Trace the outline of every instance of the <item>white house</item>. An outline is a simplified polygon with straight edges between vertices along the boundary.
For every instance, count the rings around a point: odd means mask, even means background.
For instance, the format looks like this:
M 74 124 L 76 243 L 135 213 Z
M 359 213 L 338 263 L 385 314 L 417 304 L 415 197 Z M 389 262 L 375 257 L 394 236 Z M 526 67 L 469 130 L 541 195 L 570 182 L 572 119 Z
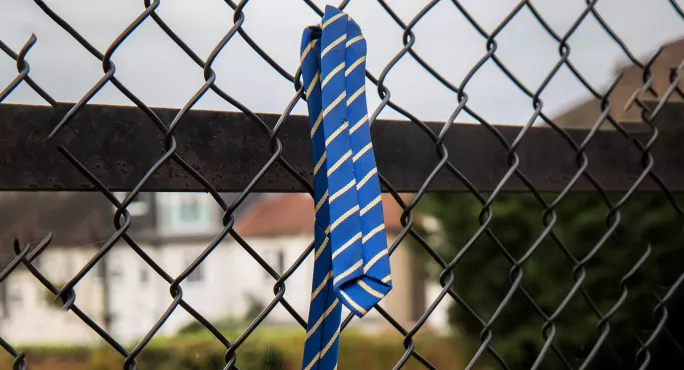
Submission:
M 181 283 L 184 300 L 212 323 L 223 318 L 243 318 L 255 301 L 265 306 L 273 300 L 275 280 L 250 253 L 260 256 L 278 274 L 284 273 L 300 256 L 313 240 L 313 201 L 307 194 L 285 194 L 251 195 L 235 212 L 235 230 L 247 248 L 230 235 L 226 236 L 192 274 Z M 34 263 L 54 285 L 60 285 L 72 278 L 115 231 L 112 220 L 114 209 L 100 193 L 26 193 L 0 200 L 0 214 L 6 214 L 14 207 L 33 208 L 23 217 L 15 217 L 0 233 L 4 261 L 12 260 L 11 242 L 15 235 L 23 242 L 39 240 L 52 230 L 54 234 L 53 241 Z M 120 240 L 75 287 L 77 306 L 116 339 L 123 342 L 135 341 L 147 333 L 173 302 L 168 283 L 143 260 L 125 241 Z M 209 195 L 204 193 L 144 193 L 127 208 L 132 216 L 132 225 L 128 233 L 147 254 L 172 278 L 179 276 L 205 249 L 222 228 L 223 211 Z M 12 343 L 66 343 L 83 344 L 96 343 L 99 337 L 72 312 L 61 311 L 50 294 L 26 268 L 20 267 L 0 284 L 0 337 Z M 410 248 L 402 243 L 391 258 L 394 288 L 380 304 L 408 330 L 420 316 L 436 293 L 435 285 L 425 284 L 415 273 L 415 263 Z M 310 299 L 313 258 L 311 253 L 286 281 L 285 299 L 306 321 Z M 390 245 L 401 228 L 399 220 L 401 210 L 391 197 L 384 196 L 383 203 Z M 160 329 L 160 335 L 173 335 L 194 319 L 179 306 Z M 371 330 L 389 329 L 389 324 L 373 310 L 362 320 L 355 319 L 352 323 Z M 286 309 L 279 303 L 267 317 L 268 324 L 299 325 Z M 442 308 L 431 317 L 428 326 L 437 329 L 445 328 L 445 314 Z M 230 204 L 236 195 L 225 195 L 225 200 Z

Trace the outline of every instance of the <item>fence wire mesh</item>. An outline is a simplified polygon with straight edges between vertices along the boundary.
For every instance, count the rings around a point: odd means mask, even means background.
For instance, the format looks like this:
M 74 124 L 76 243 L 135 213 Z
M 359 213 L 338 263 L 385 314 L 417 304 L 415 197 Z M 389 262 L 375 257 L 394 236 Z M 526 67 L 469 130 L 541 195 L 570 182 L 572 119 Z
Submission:
M 649 288 L 651 317 L 633 318 L 628 331 L 619 333 L 634 340 L 631 352 L 617 351 L 611 343 L 611 323 L 628 305 L 632 280 L 643 272 L 656 243 L 649 240 L 664 237 L 681 248 L 682 233 L 645 236 L 637 257 L 609 289 L 611 294 L 618 293 L 608 306 L 595 303 L 597 296 L 583 285 L 588 274 L 610 269 L 610 259 L 588 272 L 598 254 L 604 253 L 606 243 L 623 243 L 619 236 L 629 217 L 626 205 L 637 196 L 644 181 L 653 181 L 666 201 L 637 211 L 631 217 L 644 217 L 656 207 L 667 207 L 679 229 L 684 223 L 684 214 L 676 195 L 654 169 L 655 160 L 651 153 L 660 133 L 655 120 L 666 105 L 684 96 L 679 84 L 684 59 L 671 66 L 666 88 L 656 92 L 652 66 L 658 61 L 662 48 L 644 63 L 637 58 L 596 8 L 597 0 L 587 1 L 584 10 L 563 35 L 554 30 L 530 1 L 520 1 L 491 32 L 486 30 L 460 1 L 450 1 L 480 35 L 486 51 L 461 81 L 451 81 L 439 73 L 416 50 L 415 26 L 441 1 L 432 0 L 408 21 L 401 18 L 387 0 L 377 1 L 401 30 L 403 47 L 378 75 L 366 72 L 381 101 L 369 118 L 371 125 L 385 108 L 395 110 L 431 139 L 440 160 L 411 198 L 402 197 L 380 172 L 381 184 L 401 208 L 401 229 L 389 248 L 392 255 L 404 240 L 410 240 L 438 273 L 431 277 L 443 288 L 410 327 L 403 326 L 382 306 L 375 309 L 403 337 L 404 355 L 395 362 L 383 364 L 384 368 L 401 368 L 410 362 L 431 369 L 438 368 L 416 347 L 416 336 L 442 301 L 452 304 L 479 334 L 479 339 L 469 337 L 470 350 L 462 366 L 469 369 L 482 367 L 508 369 L 520 367 L 499 350 L 510 340 L 508 329 L 496 326 L 502 317 L 517 314 L 506 310 L 515 299 L 524 301 L 535 319 L 516 323 L 527 328 L 542 344 L 519 350 L 531 352 L 526 368 L 586 369 L 597 365 L 596 359 L 604 352 L 613 360 L 612 368 L 653 368 L 654 352 L 666 359 L 672 369 L 683 361 L 682 335 L 667 324 L 673 312 L 667 309 L 684 279 L 684 268 L 676 272 L 674 279 Z M 288 279 L 314 250 L 313 242 L 301 248 L 300 257 L 283 271 L 277 271 L 236 230 L 234 213 L 276 162 L 312 194 L 312 185 L 286 160 L 279 134 L 303 94 L 300 71 L 290 73 L 252 39 L 244 27 L 249 0 L 224 2 L 233 12 L 233 25 L 204 60 L 156 12 L 163 6 L 159 0 L 144 0 L 144 10 L 103 50 L 99 50 L 45 1 L 33 1 L 53 21 L 102 64 L 102 76 L 83 97 L 59 117 L 47 139 L 57 136 L 105 85 L 112 84 L 148 117 L 164 137 L 164 151 L 122 201 L 87 168 L 87 158 L 79 158 L 64 144 L 56 148 L 115 208 L 112 220 L 116 231 L 98 246 L 97 253 L 61 286 L 49 280 L 35 261 L 51 244 L 52 234 L 44 235 L 40 241 L 14 239 L 13 258 L 1 269 L 0 284 L 23 266 L 69 310 L 119 354 L 124 369 L 136 369 L 136 359 L 176 310 L 184 310 L 225 346 L 223 369 L 239 368 L 239 349 L 277 306 L 285 308 L 302 328 L 306 329 L 306 321 L 284 296 Z M 133 220 L 128 209 L 154 174 L 167 162 L 174 162 L 203 186 L 223 211 L 222 229 L 181 274 L 172 277 L 129 233 Z M 179 154 L 175 133 L 189 111 L 210 90 L 247 116 L 270 140 L 270 158 L 231 203 L 203 176 Z M 80 308 L 74 289 L 115 246 L 123 241 L 168 284 L 172 301 L 142 339 L 132 349 L 116 339 Z M 272 299 L 238 337 L 229 337 L 185 300 L 182 285 L 226 237 L 234 239 L 275 281 Z M 113 55 L 143 22 L 153 21 L 202 71 L 205 82 L 169 122 L 165 122 L 117 77 Z M 224 47 L 239 37 L 295 88 L 291 99 L 273 127 L 239 101 L 239 93 L 231 94 L 217 85 L 213 65 Z M 435 175 L 446 171 L 468 189 L 467 195 L 478 202 L 476 228 L 464 236 L 464 244 L 453 246 L 455 252 L 447 255 L 417 224 L 415 214 L 420 201 L 431 196 L 427 190 Z M 619 108 L 611 100 L 613 91 L 624 78 L 619 73 L 605 91 L 591 85 L 571 60 L 570 39 L 583 22 L 592 17 L 640 73 L 641 82 Z M 443 140 L 464 113 L 475 119 L 507 151 L 507 171 L 492 191 L 480 192 L 454 164 Z M 526 86 L 497 55 L 497 36 L 523 12 L 530 12 L 537 23 L 556 41 L 559 58 L 538 87 Z M 492 63 L 529 98 L 534 111 L 512 142 L 506 139 L 497 128 L 468 106 L 468 85 L 486 63 Z M 403 59 L 412 59 L 456 97 L 454 110 L 438 132 L 391 99 L 391 90 L 384 82 L 394 67 Z M 542 193 L 520 168 L 526 159 L 516 153 L 529 131 L 538 124 L 549 128 L 568 144 L 575 162 L 575 174 L 552 195 Z M 603 129 L 612 129 L 640 153 L 642 170 L 625 191 L 617 196 L 605 190 L 589 171 L 590 159 L 585 152 L 595 135 Z M 583 140 L 578 141 L 545 113 L 541 94 L 562 69 L 568 69 L 600 105 L 600 112 L 586 127 Z M 576 182 L 587 179 L 604 206 L 603 230 L 582 253 L 564 241 L 567 237 L 558 232 L 562 202 L 573 202 Z M 507 264 L 498 281 L 495 306 L 482 313 L 455 285 L 464 264 L 475 264 L 467 256 L 484 239 L 496 247 L 497 258 L 504 258 Z M 504 188 L 515 177 L 525 185 L 541 226 L 530 245 L 505 246 L 499 235 L 506 232 L 494 227 L 497 218 L 496 203 L 506 195 Z M 559 290 L 561 299 L 553 304 L 538 301 L 539 294 L 524 286 L 527 263 L 548 247 L 565 257 L 567 286 L 546 287 Z M 16 63 L 17 76 L 0 92 L 0 103 L 24 82 L 56 110 L 58 103 L 30 75 L 30 50 L 39 41 L 33 34 L 18 52 L 0 41 L 0 49 Z M 578 301 L 593 315 L 584 318 L 594 326 L 591 343 L 571 353 L 559 343 L 561 316 L 575 308 Z M 616 112 L 638 108 L 640 121 L 648 134 L 648 141 L 641 141 L 616 116 Z M 21 349 L 0 338 L 0 345 L 12 356 L 14 369 L 26 369 L 32 362 Z M 324 13 L 313 1 L 303 1 L 319 17 Z M 684 18 L 683 10 L 675 1 L 670 1 L 671 11 Z M 350 313 L 343 321 L 342 334 L 354 318 Z M 667 258 L 681 259 L 681 252 L 675 248 Z M 474 266 L 472 281 L 483 279 Z M 344 1 L 337 6 L 344 10 L 350 1 Z M 658 266 L 651 266 L 652 274 L 658 275 Z M 291 289 L 306 289 L 310 287 L 287 286 Z

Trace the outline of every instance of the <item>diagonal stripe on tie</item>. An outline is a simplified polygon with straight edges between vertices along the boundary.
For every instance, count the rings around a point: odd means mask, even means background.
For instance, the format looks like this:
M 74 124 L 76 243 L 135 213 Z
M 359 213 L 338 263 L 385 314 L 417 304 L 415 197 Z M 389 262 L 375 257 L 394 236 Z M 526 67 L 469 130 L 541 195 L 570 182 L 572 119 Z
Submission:
M 314 275 L 312 285 L 312 294 L 302 366 L 305 370 L 333 370 L 337 364 L 342 305 L 361 318 L 391 290 L 392 286 L 380 186 L 369 129 L 365 87 L 366 42 L 357 24 L 346 14 L 331 6 L 327 6 L 320 26 L 307 27 L 303 33 L 300 54 L 311 132 L 314 173 L 314 197 L 316 220 L 314 225 L 315 243 Z

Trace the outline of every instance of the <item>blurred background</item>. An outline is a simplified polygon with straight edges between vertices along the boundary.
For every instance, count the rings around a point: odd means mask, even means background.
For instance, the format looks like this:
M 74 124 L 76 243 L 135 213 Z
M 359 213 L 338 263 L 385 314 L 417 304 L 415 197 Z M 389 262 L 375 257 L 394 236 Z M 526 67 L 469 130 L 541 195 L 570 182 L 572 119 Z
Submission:
M 477 235 L 455 269 L 453 287 L 468 305 L 447 296 L 433 308 L 416 337 L 417 349 L 439 369 L 463 369 L 481 346 L 483 325 L 493 315 L 511 287 L 511 257 L 519 258 L 538 242 L 537 252 L 524 265 L 525 294 L 515 293 L 492 328 L 492 342 L 511 369 L 530 368 L 550 334 L 569 362 L 579 368 L 599 339 L 608 341 L 592 364 L 597 369 L 632 369 L 644 360 L 636 354 L 653 328 L 653 309 L 683 271 L 681 194 L 638 193 L 621 205 L 618 226 L 611 210 L 625 193 L 603 195 L 597 192 L 566 195 L 557 207 L 552 236 L 545 229 L 549 222 L 543 203 L 532 194 L 500 194 L 492 204 L 491 236 L 479 236 L 483 202 L 473 193 L 428 194 L 413 212 L 415 232 L 448 262 Z M 619 75 L 612 93 L 611 116 L 627 127 L 642 121 L 639 106 L 624 109 L 629 97 L 644 84 L 644 67 L 662 45 L 663 49 L 650 67 L 653 88 L 662 95 L 670 84 L 670 72 L 684 61 L 684 20 L 670 1 L 599 0 L 567 39 L 572 70 L 565 64 L 554 70 L 564 51 L 545 26 L 563 37 L 588 7 L 585 1 L 532 0 L 537 15 L 519 1 L 351 1 L 344 10 L 359 23 L 368 42 L 367 69 L 376 77 L 383 74 L 393 102 L 420 120 L 446 123 L 459 104 L 459 97 L 410 56 L 401 57 L 403 31 L 382 5 L 389 6 L 406 25 L 428 4 L 435 4 L 413 27 L 415 52 L 453 86 L 464 87 L 472 115 L 462 110 L 455 118 L 456 124 L 545 125 L 525 87 L 544 103 L 542 113 L 562 129 L 588 129 L 597 124 L 602 107 L 593 90 L 603 95 Z M 313 240 L 313 201 L 307 193 L 251 193 L 235 212 L 235 229 L 243 240 L 227 237 L 182 284 L 185 300 L 233 341 L 274 298 L 274 277 L 258 263 L 263 261 L 282 275 Z M 58 287 L 71 280 L 114 232 L 114 206 L 100 193 L 71 192 L 1 192 L 0 197 L 0 252 L 6 266 L 14 257 L 13 238 L 36 244 L 50 231 L 54 241 L 34 264 Z M 0 285 L 0 337 L 32 355 L 34 369 L 120 369 L 120 356 L 74 314 L 61 310 L 61 304 L 26 268 L 19 268 Z M 134 347 L 172 303 L 168 284 L 122 240 L 75 287 L 79 307 L 118 341 Z M 223 211 L 208 193 L 149 192 L 138 195 L 128 209 L 132 217 L 131 236 L 171 277 L 179 275 L 222 229 Z M 60 102 L 77 102 L 103 75 L 102 64 L 30 0 L 3 0 L 0 4 L 0 40 L 17 52 L 33 32 L 39 38 L 28 57 L 31 77 Z M 149 18 L 113 53 L 117 78 L 150 107 L 181 108 L 205 82 L 202 70 Z M 439 295 L 441 268 L 415 237 L 402 235 L 401 206 L 388 194 L 382 198 L 389 244 L 401 235 L 401 243 L 391 258 L 394 289 L 381 304 L 403 328 L 413 328 Z M 235 35 L 215 60 L 216 84 L 254 112 L 282 114 L 295 93 L 294 85 L 267 63 L 240 37 Z M 302 30 L 321 19 L 303 0 L 252 0 L 246 4 L 244 31 L 291 76 L 297 71 Z M 142 369 L 214 369 L 223 366 L 225 346 L 187 312 L 176 309 L 138 359 Z M 233 24 L 234 9 L 221 0 L 163 0 L 156 13 L 201 57 L 205 59 Z M 280 304 L 240 349 L 242 369 L 294 369 L 300 366 L 304 329 Z M 403 336 L 375 310 L 363 319 L 354 319 L 342 336 L 340 368 L 388 369 L 404 354 Z M 54 0 L 44 2 L 102 52 L 145 8 L 144 1 Z M 303 318 L 307 316 L 314 259 L 310 256 L 287 280 L 285 297 Z M 668 323 L 670 344 L 653 347 L 652 369 L 680 368 L 682 358 L 669 354 L 673 343 L 682 343 L 681 319 L 673 314 Z M 89 103 L 133 105 L 120 91 L 108 83 Z M 2 102 L 6 104 L 47 104 L 24 83 Z M 488 41 L 463 12 L 464 8 L 485 34 L 496 33 L 496 57 L 516 79 L 512 79 L 491 59 L 478 64 L 488 51 Z M 193 109 L 232 111 L 238 110 L 209 90 Z M 4 56 L 0 60 L 0 86 L 7 86 L 16 76 L 16 61 Z M 377 86 L 367 79 L 366 94 L 370 113 L 382 104 Z M 385 106 L 377 118 L 408 120 L 401 112 Z M 566 369 L 559 358 L 549 354 L 541 369 Z M 602 315 L 621 302 L 606 334 Z M 477 365 L 484 369 L 501 368 L 489 353 Z M 560 305 L 562 309 L 552 333 L 545 324 Z M 306 103 L 300 99 L 291 114 L 306 114 Z M 566 299 L 579 279 L 585 290 Z M 679 295 L 673 297 L 672 313 L 682 311 Z M 425 368 L 412 358 L 405 369 Z M 229 205 L 239 195 L 221 193 Z M 644 259 L 638 273 L 630 275 L 630 269 Z M 550 204 L 559 194 L 541 194 Z M 0 368 L 12 368 L 9 355 Z M 401 194 L 406 203 L 414 199 L 412 194 Z M 312 1 L 321 8 L 334 2 Z M 624 49 L 610 34 L 619 35 Z M 628 298 L 620 298 L 628 286 Z

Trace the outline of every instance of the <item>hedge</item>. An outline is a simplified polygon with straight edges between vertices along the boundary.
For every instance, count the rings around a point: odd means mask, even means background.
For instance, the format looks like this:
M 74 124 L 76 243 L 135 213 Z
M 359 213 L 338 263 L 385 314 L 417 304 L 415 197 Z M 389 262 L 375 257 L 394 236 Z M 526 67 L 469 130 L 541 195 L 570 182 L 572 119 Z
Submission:
M 155 339 L 137 357 L 138 369 L 171 370 L 204 370 L 223 369 L 225 348 L 220 342 L 205 335 L 195 336 Z M 254 337 L 250 336 L 238 350 L 238 366 L 243 370 L 300 370 L 303 338 L 303 330 L 293 331 L 289 329 L 284 330 L 256 331 Z M 118 370 L 122 369 L 123 357 L 104 344 L 101 348 L 67 347 L 49 347 L 24 349 L 29 363 L 29 370 Z M 392 368 L 404 353 L 401 336 L 397 335 L 370 336 L 350 331 L 342 334 L 338 369 L 360 369 L 375 370 Z M 463 366 L 453 339 L 437 337 L 429 334 L 420 334 L 416 336 L 417 350 L 439 369 L 462 368 Z M 403 369 L 410 370 L 425 369 L 416 359 L 411 359 Z M 0 369 L 11 369 L 12 359 L 6 353 L 0 361 Z
M 488 226 L 496 241 L 484 232 L 468 250 L 464 249 L 486 218 L 480 202 L 470 193 L 434 193 L 422 199 L 419 211 L 433 216 L 441 223 L 441 232 L 420 232 L 446 261 L 451 261 L 458 253 L 461 258 L 453 270 L 453 287 L 469 308 L 453 303 L 450 309 L 450 323 L 462 333 L 460 343 L 463 358 L 471 357 L 479 346 L 482 329 L 481 320 L 488 321 L 498 312 L 492 331 L 492 345 L 511 369 L 530 369 L 545 345 L 544 320 L 536 309 L 541 309 L 547 317 L 560 310 L 554 321 L 553 342 L 574 368 L 580 368 L 581 362 L 590 355 L 596 343 L 603 343 L 588 369 L 635 369 L 650 356 L 650 370 L 682 369 L 681 349 L 670 344 L 684 342 L 684 321 L 680 312 L 684 306 L 684 292 L 681 288 L 669 298 L 668 307 L 670 313 L 666 326 L 672 339 L 655 341 L 637 356 L 638 350 L 657 326 L 656 296 L 663 297 L 684 270 L 683 230 L 681 212 L 672 205 L 672 199 L 684 205 L 684 194 L 676 194 L 671 198 L 661 193 L 637 193 L 620 207 L 619 225 L 611 235 L 613 219 L 605 200 L 596 193 L 573 193 L 566 195 L 554 209 L 552 218 L 533 194 L 507 193 L 498 195 L 491 208 L 492 219 Z M 512 258 L 521 261 L 524 256 L 521 284 L 528 296 L 518 293 L 512 295 L 502 311 L 497 311 L 512 286 Z M 541 369 L 566 369 L 552 349 L 544 358 Z M 614 308 L 604 342 L 599 341 L 604 332 L 598 328 L 600 322 L 596 311 L 606 314 Z M 553 223 L 553 235 L 549 234 L 537 244 L 538 237 L 545 235 L 545 225 Z M 615 205 L 623 194 L 609 193 L 606 197 Z M 547 204 L 552 204 L 558 194 L 542 194 Z M 420 253 L 428 261 L 426 266 L 438 266 L 427 253 Z M 478 363 L 493 363 L 492 356 L 485 354 Z M 441 274 L 442 268 L 429 270 L 435 280 Z M 576 282 L 581 283 L 582 291 L 574 290 Z M 526 297 L 531 297 L 538 307 L 533 307 Z M 635 273 L 629 271 L 640 262 Z M 470 310 L 480 317 L 474 320 Z

